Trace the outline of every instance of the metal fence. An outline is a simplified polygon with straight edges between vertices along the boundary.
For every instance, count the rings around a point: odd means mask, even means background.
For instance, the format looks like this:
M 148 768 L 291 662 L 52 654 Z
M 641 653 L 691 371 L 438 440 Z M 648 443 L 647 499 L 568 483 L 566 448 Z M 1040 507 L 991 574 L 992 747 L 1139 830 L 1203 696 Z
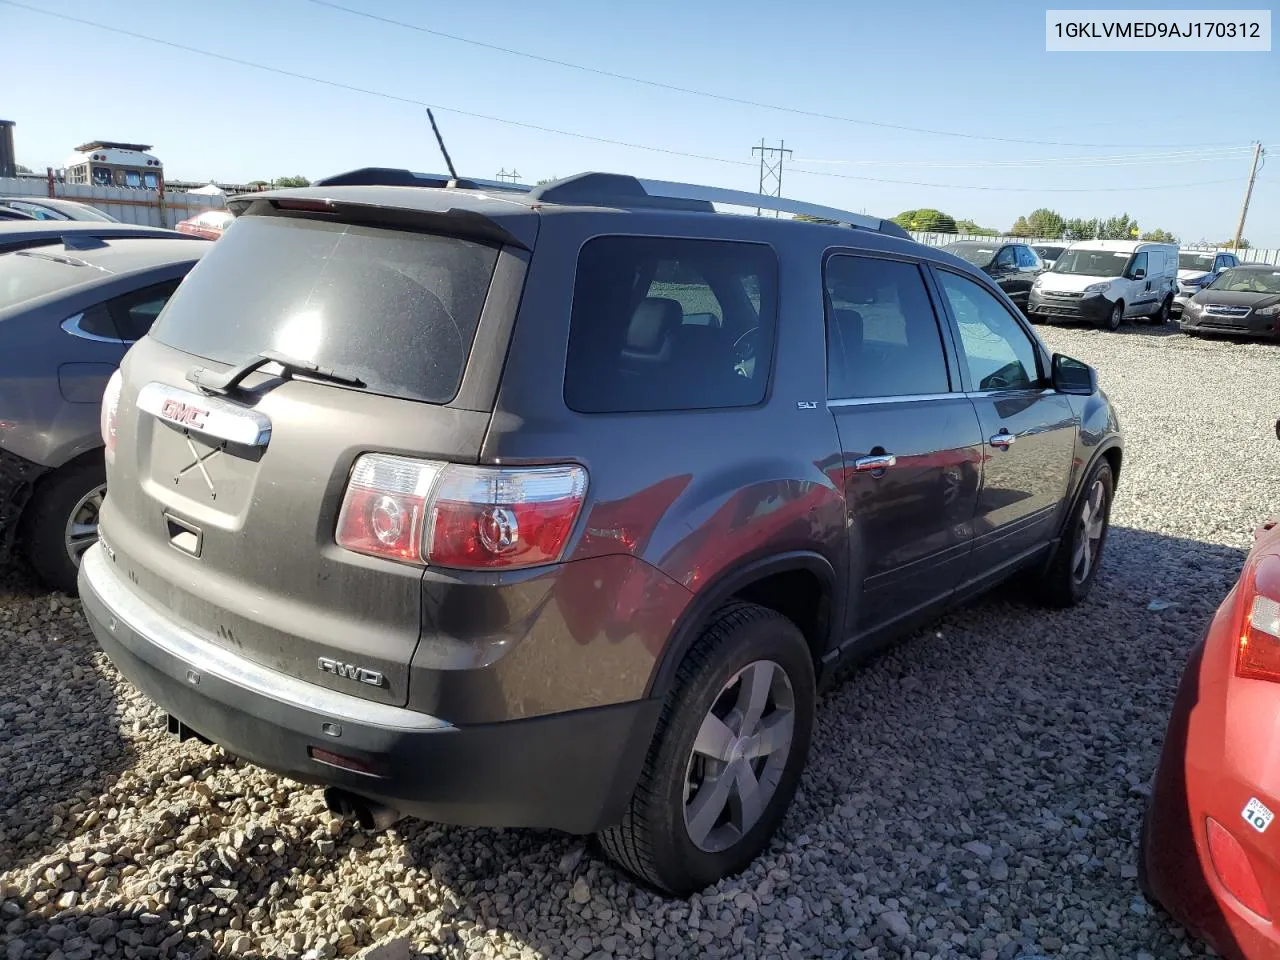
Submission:
M 0 178 L 0 196 L 29 196 L 34 199 L 54 197 L 88 203 L 126 224 L 174 227 L 179 221 L 211 209 L 225 208 L 225 196 L 166 191 L 162 198 L 159 191 L 133 188 L 65 183 L 43 177 L 20 176 L 12 178 Z
M 935 246 L 939 246 L 962 240 L 975 240 L 993 244 L 1009 242 L 1026 243 L 1047 243 L 1061 245 L 1069 241 L 1048 238 L 1040 239 L 1006 235 L 996 236 L 985 236 L 962 234 L 931 233 L 912 231 L 911 236 L 919 242 Z M 1254 262 L 1275 265 L 1280 265 L 1280 248 L 1246 248 L 1235 252 L 1242 263 Z M 1221 251 L 1232 252 L 1229 247 L 1199 244 L 1182 244 L 1179 249 L 1202 251 Z

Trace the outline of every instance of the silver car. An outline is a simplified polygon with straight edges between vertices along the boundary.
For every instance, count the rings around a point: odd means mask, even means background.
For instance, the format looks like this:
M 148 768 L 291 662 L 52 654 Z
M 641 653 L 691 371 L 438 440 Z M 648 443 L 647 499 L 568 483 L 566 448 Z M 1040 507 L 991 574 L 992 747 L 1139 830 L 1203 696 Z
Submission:
M 79 556 L 97 539 L 97 512 L 106 488 L 99 414 L 103 389 L 131 344 L 146 332 L 182 279 L 212 244 L 180 238 L 80 237 L 0 254 L 0 325 L 5 349 L 0 352 L 0 562 L 20 543 L 39 577 L 50 587 L 74 594 Z

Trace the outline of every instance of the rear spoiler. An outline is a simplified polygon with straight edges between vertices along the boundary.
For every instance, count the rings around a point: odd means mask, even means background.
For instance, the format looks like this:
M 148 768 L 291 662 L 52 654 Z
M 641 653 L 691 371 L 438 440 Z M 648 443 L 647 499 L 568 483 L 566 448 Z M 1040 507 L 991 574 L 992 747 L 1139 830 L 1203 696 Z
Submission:
M 454 178 L 445 174 L 423 173 L 398 168 L 366 167 L 330 176 L 313 182 L 311 186 L 364 186 L 371 185 L 466 189 L 477 190 L 498 190 L 509 192 L 525 193 L 533 188 L 523 184 L 475 178 Z
M 228 199 L 227 206 L 236 216 L 300 216 L 414 230 L 421 230 L 493 244 L 531 250 L 536 230 L 537 218 L 525 217 L 534 230 L 527 239 L 518 236 L 500 222 L 482 213 L 462 207 L 454 207 L 444 210 L 427 210 L 391 205 L 335 199 L 322 195 L 307 195 L 313 187 L 275 194 L 247 194 Z

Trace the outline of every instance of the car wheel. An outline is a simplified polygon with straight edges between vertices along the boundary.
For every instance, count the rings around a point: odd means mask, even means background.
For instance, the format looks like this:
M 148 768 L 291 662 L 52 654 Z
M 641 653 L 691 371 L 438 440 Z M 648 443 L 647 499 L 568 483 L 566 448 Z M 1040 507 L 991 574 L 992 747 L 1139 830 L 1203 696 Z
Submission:
M 63 468 L 45 477 L 38 486 L 25 512 L 24 537 L 28 558 L 38 577 L 48 587 L 74 596 L 77 592 L 76 577 L 81 556 L 98 538 L 98 516 L 106 491 L 105 465 L 100 459 Z
M 1124 319 L 1124 301 L 1117 301 L 1104 321 L 1105 328 L 1112 331 L 1118 330 Z
M 1170 319 L 1172 308 L 1171 303 L 1171 299 L 1166 298 L 1157 313 L 1152 316 L 1151 320 L 1153 324 L 1160 325 L 1166 325 Z
M 1087 597 L 1096 578 L 1107 536 L 1114 483 L 1112 469 L 1104 457 L 1094 467 L 1086 479 L 1054 556 L 1041 579 L 1039 592 L 1042 602 L 1054 607 L 1067 607 L 1078 603 Z
M 719 611 L 684 658 L 662 712 L 642 773 L 622 822 L 598 835 L 603 850 L 630 874 L 668 894 L 686 896 L 746 868 L 766 846 L 782 820 L 796 790 L 809 750 L 816 698 L 814 669 L 807 643 L 795 624 L 775 611 L 753 604 L 734 602 Z

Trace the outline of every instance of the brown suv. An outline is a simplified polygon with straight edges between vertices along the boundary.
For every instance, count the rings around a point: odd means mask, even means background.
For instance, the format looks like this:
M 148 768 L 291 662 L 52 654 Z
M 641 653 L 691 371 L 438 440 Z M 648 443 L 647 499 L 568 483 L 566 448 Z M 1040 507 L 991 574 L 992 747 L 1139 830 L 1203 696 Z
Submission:
M 330 805 L 377 825 L 407 814 L 449 822 L 599 832 L 605 849 L 630 872 L 669 892 L 688 893 L 742 868 L 766 845 L 791 801 L 809 749 L 817 689 L 838 667 L 1019 571 L 1053 604 L 1079 601 L 1095 579 L 1122 449 L 1115 416 L 1088 366 L 1047 352 L 1004 294 L 965 261 L 915 243 L 887 221 L 754 195 L 590 173 L 525 191 L 447 184 L 371 169 L 308 188 L 241 197 L 236 224 L 182 284 L 148 335 L 129 352 L 104 401 L 109 494 L 79 578 L 85 608 L 101 643 L 124 674 L 171 715 L 171 726 L 302 781 L 327 785 Z M 776 205 L 841 225 L 717 213 L 712 202 Z

